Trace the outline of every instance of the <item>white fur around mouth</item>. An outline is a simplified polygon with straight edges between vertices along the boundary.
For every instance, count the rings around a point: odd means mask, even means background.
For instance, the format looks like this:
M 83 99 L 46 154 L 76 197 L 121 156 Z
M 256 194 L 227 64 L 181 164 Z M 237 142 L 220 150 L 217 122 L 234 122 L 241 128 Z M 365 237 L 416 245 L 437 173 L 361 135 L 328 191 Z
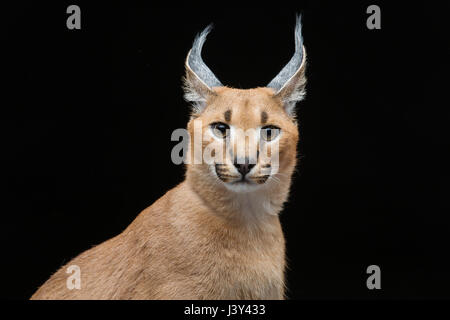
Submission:
M 240 180 L 228 183 L 225 182 L 224 184 L 228 190 L 235 192 L 250 192 L 255 191 L 260 189 L 265 185 L 263 184 L 258 184 L 246 179 L 244 180 Z
M 241 179 L 230 183 L 232 184 L 239 185 L 239 184 L 244 185 L 250 185 L 257 184 L 252 181 L 246 178 L 242 179 L 241 177 Z

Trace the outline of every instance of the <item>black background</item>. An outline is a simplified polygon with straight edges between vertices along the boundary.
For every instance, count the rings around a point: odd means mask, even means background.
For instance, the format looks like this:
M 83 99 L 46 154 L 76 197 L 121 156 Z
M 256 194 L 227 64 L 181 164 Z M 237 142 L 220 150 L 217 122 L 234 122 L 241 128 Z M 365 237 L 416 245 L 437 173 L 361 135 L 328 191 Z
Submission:
M 445 97 L 448 90 L 449 38 L 445 15 L 449 9 L 429 4 L 400 3 L 299 1 L 289 5 L 278 2 L 254 5 L 209 2 L 201 6 L 171 2 L 165 4 L 97 3 L 59 1 L 52 4 L 23 2 L 3 12 L 7 33 L 2 50 L 6 55 L 2 101 L 3 157 L 2 181 L 6 188 L 2 203 L 1 298 L 26 299 L 61 265 L 83 251 L 119 233 L 144 209 L 183 179 L 184 169 L 171 163 L 170 150 L 176 143 L 170 141 L 172 130 L 184 127 L 188 119 L 188 105 L 182 100 L 181 77 L 184 72 L 184 60 L 196 34 L 212 21 L 215 26 L 204 47 L 204 60 L 224 84 L 242 89 L 266 85 L 291 57 L 294 49 L 293 31 L 296 11 L 303 13 L 303 34 L 309 60 L 307 98 L 298 105 L 301 137 L 299 148 L 301 157 L 289 201 L 281 217 L 287 241 L 289 298 L 450 298 L 449 247 L 450 171 L 448 163 L 450 107 Z M 366 9 L 371 3 L 381 6 L 382 30 L 368 30 Z M 81 30 L 68 30 L 66 9 L 71 3 L 81 6 Z M 373 263 L 381 267 L 381 290 L 368 290 L 366 268 Z

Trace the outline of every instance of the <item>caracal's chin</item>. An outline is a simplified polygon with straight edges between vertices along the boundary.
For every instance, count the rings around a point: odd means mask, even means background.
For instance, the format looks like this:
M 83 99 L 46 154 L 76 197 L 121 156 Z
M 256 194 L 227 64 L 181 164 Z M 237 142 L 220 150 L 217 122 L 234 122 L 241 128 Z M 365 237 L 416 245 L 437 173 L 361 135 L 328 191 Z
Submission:
M 241 193 L 252 192 L 260 190 L 266 185 L 266 183 L 258 184 L 254 182 L 250 181 L 246 179 L 247 180 L 242 180 L 234 182 L 223 182 L 227 189 L 231 191 Z

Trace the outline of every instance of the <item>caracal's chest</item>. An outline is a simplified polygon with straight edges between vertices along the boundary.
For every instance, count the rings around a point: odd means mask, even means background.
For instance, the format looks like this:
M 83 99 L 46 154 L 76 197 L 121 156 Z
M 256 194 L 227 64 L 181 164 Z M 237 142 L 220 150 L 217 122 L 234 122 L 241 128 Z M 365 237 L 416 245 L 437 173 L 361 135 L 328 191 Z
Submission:
M 201 269 L 204 271 L 203 278 L 203 284 L 205 289 L 218 299 L 284 299 L 284 278 L 285 260 L 284 239 L 281 233 L 277 236 L 273 235 L 263 241 L 253 240 L 253 243 L 243 237 L 242 242 L 249 241 L 248 243 L 242 243 L 231 246 L 215 246 L 215 250 L 208 255 Z

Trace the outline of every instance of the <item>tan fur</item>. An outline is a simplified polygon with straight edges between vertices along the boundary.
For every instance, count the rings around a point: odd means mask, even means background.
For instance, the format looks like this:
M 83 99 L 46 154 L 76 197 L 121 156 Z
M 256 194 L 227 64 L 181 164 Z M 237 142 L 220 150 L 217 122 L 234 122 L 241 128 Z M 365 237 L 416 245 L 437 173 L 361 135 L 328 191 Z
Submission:
M 204 134 L 212 122 L 223 121 L 225 111 L 231 110 L 231 125 L 245 129 L 261 126 L 261 112 L 265 111 L 268 116 L 268 123 L 282 128 L 280 139 L 280 171 L 254 192 L 232 192 L 213 174 L 208 164 L 187 164 L 186 180 L 167 193 L 145 210 L 119 235 L 82 253 L 60 269 L 36 291 L 31 299 L 283 299 L 285 295 L 284 273 L 285 269 L 285 242 L 278 215 L 287 198 L 296 161 L 296 147 L 298 139 L 298 132 L 295 120 L 284 111 L 282 98 L 269 88 L 260 88 L 244 90 L 220 87 L 209 90 L 205 110 L 199 114 L 194 115 L 188 124 L 188 131 L 194 135 L 194 120 L 202 120 L 202 130 Z M 81 289 L 69 290 L 65 284 L 69 275 L 66 271 L 69 265 L 78 265 L 81 270 Z M 228 163 L 224 170 L 231 170 L 232 164 Z

